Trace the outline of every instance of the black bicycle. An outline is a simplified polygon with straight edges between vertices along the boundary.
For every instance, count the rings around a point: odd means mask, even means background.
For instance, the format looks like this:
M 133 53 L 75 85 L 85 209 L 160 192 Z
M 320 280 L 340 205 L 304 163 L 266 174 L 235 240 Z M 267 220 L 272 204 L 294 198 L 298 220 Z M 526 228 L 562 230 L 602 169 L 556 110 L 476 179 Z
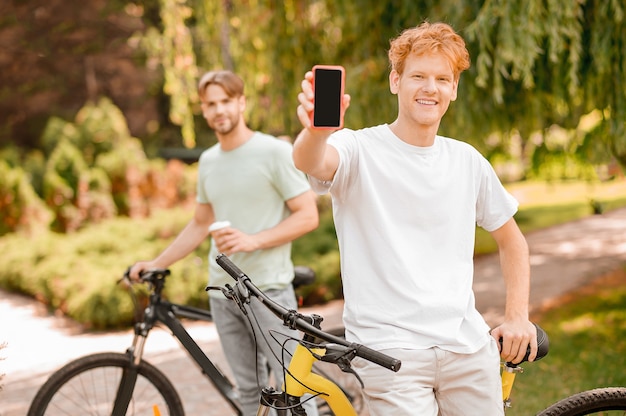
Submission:
M 161 324 L 167 327 L 200 368 L 202 373 L 211 383 L 229 405 L 235 415 L 242 415 L 235 386 L 229 379 L 211 360 L 189 334 L 180 318 L 205 321 L 212 321 L 210 311 L 203 309 L 168 302 L 162 295 L 170 271 L 165 269 L 149 270 L 141 275 L 141 280 L 149 290 L 149 299 L 142 318 L 135 323 L 132 345 L 124 353 L 106 352 L 87 355 L 70 362 L 51 375 L 35 396 L 28 411 L 28 416 L 73 415 L 185 415 L 183 403 L 175 387 L 163 372 L 142 358 L 148 335 L 155 326 Z M 320 368 L 316 370 L 337 383 L 356 406 L 362 405 L 358 382 L 353 381 L 351 375 L 342 373 L 338 368 Z M 295 288 L 312 283 L 315 278 L 314 272 L 307 268 L 297 267 L 293 284 Z M 319 415 L 333 415 L 331 411 L 319 400 Z M 131 282 L 126 273 L 123 279 L 132 288 L 135 283 Z M 137 306 L 136 296 L 132 296 Z

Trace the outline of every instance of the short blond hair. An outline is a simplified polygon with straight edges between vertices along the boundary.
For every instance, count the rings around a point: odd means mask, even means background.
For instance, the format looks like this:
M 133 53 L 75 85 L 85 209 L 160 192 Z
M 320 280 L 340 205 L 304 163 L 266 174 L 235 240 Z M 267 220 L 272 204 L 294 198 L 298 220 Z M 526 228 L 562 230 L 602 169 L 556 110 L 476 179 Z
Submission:
M 204 98 L 207 87 L 212 84 L 218 85 L 222 87 L 229 97 L 236 97 L 244 95 L 244 82 L 239 76 L 228 70 L 217 70 L 215 71 L 209 71 L 203 75 L 198 83 L 198 93 L 201 99 Z
M 406 58 L 411 54 L 419 56 L 435 52 L 445 55 L 449 62 L 454 73 L 455 79 L 458 79 L 461 73 L 470 67 L 470 57 L 464 41 L 462 37 L 456 33 L 450 25 L 443 23 L 434 23 L 424 22 L 418 26 L 404 30 L 401 34 L 390 42 L 390 49 L 388 53 L 391 69 L 402 75 L 404 69 Z

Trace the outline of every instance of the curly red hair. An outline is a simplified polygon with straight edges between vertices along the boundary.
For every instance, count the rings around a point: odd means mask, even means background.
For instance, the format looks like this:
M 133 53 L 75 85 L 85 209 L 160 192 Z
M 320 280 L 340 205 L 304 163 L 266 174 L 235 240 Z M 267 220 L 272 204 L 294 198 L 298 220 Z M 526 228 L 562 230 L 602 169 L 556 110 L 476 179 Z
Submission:
M 424 22 L 418 26 L 404 30 L 401 34 L 390 42 L 390 49 L 388 53 L 391 69 L 402 75 L 406 59 L 411 54 L 418 56 L 433 53 L 440 53 L 446 56 L 454 73 L 455 78 L 458 79 L 461 73 L 470 67 L 470 57 L 463 38 L 458 34 L 454 30 L 450 25 L 443 23 L 434 23 Z

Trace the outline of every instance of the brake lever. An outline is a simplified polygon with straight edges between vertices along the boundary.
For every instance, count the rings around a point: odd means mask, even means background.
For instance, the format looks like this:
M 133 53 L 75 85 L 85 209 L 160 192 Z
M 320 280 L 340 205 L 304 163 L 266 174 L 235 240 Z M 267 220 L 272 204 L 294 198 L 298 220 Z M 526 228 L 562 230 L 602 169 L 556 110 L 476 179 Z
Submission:
M 234 301 L 242 312 L 247 316 L 247 311 L 245 307 L 244 308 L 244 303 L 236 291 L 229 285 L 231 284 L 226 284 L 225 287 L 217 286 L 206 286 L 204 291 L 216 290 L 220 290 L 227 299 Z M 246 303 L 249 303 L 249 297 L 248 299 Z
M 217 290 L 221 291 L 224 295 L 225 296 L 230 299 L 228 290 L 226 288 L 219 286 L 212 286 L 210 285 L 205 287 L 205 291 Z
M 351 363 L 352 359 L 356 357 L 356 350 L 347 348 L 345 349 L 330 348 L 330 353 L 329 350 L 329 346 L 332 344 L 326 344 L 326 352 L 323 356 L 319 356 L 315 354 L 318 359 L 322 361 L 336 364 L 343 372 L 352 374 L 356 377 L 360 384 L 362 389 L 364 388 L 364 384 L 362 380 L 356 371 L 352 367 Z M 336 347 L 336 343 L 331 345 Z
M 354 375 L 360 384 L 360 385 L 362 389 L 364 388 L 364 384 L 362 380 L 356 371 L 352 368 L 351 364 L 351 360 L 344 356 L 340 358 L 337 362 L 337 364 L 342 371 L 346 373 L 350 373 Z
M 248 304 L 250 303 L 250 293 L 248 289 L 244 283 L 243 284 L 243 279 L 239 279 L 236 283 L 237 293 L 239 298 L 243 303 Z
M 123 283 L 125 288 L 131 287 L 132 283 L 133 283 L 131 279 L 130 278 L 130 271 L 131 267 L 129 266 L 124 273 L 123 276 L 116 281 L 116 284 L 120 284 Z

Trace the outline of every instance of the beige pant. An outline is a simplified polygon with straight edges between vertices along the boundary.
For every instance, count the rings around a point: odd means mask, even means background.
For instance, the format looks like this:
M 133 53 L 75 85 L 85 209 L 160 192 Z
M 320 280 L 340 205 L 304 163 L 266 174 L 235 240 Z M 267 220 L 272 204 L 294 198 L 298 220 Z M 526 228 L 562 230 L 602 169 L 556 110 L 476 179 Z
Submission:
M 435 347 L 426 350 L 389 349 L 383 352 L 402 361 L 401 369 L 396 373 L 379 366 L 358 358 L 353 361 L 355 369 L 362 378 L 365 385 L 364 391 L 371 416 L 405 415 L 434 416 L 497 416 L 504 415 L 500 371 L 500 359 L 495 340 L 489 343 L 475 354 L 462 354 L 452 353 Z

